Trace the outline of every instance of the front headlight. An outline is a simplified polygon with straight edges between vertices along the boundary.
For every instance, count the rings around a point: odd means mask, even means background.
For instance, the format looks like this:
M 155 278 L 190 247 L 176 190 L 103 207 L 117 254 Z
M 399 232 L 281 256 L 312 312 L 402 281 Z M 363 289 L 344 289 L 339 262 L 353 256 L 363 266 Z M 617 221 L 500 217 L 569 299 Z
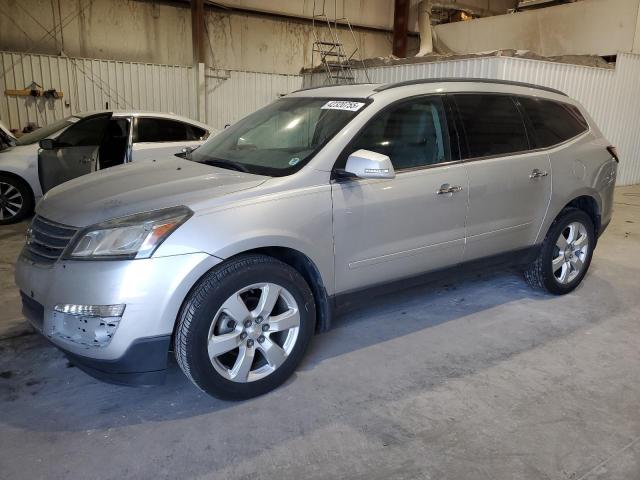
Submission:
M 151 212 L 132 215 L 111 220 L 86 228 L 79 234 L 76 241 L 72 244 L 66 257 L 74 259 L 128 259 L 149 258 L 165 239 L 191 216 L 193 213 L 188 207 L 180 206 Z

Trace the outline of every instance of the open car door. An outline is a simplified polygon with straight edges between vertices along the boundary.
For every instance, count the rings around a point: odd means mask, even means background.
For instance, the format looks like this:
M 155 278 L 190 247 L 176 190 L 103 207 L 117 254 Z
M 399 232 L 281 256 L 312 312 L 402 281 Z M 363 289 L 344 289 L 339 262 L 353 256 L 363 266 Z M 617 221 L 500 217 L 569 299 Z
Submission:
M 95 171 L 97 167 L 99 151 L 103 140 L 108 123 L 112 115 L 111 111 L 84 117 L 66 129 L 56 139 L 47 139 L 40 141 L 40 148 L 38 159 L 38 172 L 43 193 L 60 184 L 72 179 Z

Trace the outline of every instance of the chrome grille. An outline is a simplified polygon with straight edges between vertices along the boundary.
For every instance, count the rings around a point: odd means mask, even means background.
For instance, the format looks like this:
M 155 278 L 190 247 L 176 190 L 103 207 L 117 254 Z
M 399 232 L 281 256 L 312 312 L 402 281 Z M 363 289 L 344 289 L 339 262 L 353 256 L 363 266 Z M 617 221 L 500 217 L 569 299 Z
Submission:
M 77 232 L 76 228 L 56 223 L 39 216 L 35 216 L 27 233 L 27 243 L 24 251 L 26 256 L 39 263 L 53 263 L 60 258 L 63 252 Z

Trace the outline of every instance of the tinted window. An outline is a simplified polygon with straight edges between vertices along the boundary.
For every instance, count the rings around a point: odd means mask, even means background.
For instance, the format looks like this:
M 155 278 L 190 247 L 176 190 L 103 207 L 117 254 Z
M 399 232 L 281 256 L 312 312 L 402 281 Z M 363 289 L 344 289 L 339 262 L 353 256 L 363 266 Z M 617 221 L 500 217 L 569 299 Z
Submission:
M 129 133 L 129 119 L 125 117 L 112 117 L 107 124 L 106 134 L 104 139 L 106 143 L 109 139 L 115 138 L 128 137 Z
M 511 97 L 506 95 L 476 94 L 460 94 L 454 96 L 465 134 L 469 151 L 467 156 L 471 158 L 512 153 L 529 149 L 529 145 L 527 135 L 522 118 L 518 109 Z
M 378 114 L 358 135 L 350 149 L 350 153 L 359 149 L 369 150 L 387 155 L 391 159 L 394 169 L 398 170 L 436 164 L 449 160 L 447 126 L 442 101 L 439 97 L 431 97 L 404 102 Z
M 65 147 L 86 146 L 97 146 L 101 144 L 105 132 L 105 128 L 109 120 L 107 116 L 97 116 L 84 119 L 71 126 L 60 135 L 57 140 L 60 145 Z
M 191 126 L 179 121 L 156 118 L 146 118 L 142 117 L 137 119 L 137 134 L 134 142 L 165 142 L 178 141 L 197 140 L 192 131 Z
M 523 106 L 534 130 L 536 143 L 537 147 L 545 147 L 560 143 L 572 138 L 585 131 L 588 127 L 586 121 L 577 108 L 571 105 L 553 101 L 530 97 L 521 97 L 519 100 Z

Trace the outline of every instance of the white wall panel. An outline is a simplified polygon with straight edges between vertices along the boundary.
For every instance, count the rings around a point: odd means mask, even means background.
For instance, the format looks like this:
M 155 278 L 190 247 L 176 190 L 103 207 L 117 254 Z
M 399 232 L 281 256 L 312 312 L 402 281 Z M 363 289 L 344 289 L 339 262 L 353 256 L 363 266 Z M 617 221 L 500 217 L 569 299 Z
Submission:
M 0 52 L 0 119 L 11 128 L 21 129 L 28 123 L 32 122 L 41 126 L 74 113 L 102 109 L 133 109 L 171 112 L 195 118 L 195 95 L 191 67 L 85 59 L 40 55 Z M 33 82 L 47 89 L 53 88 L 64 93 L 64 97 L 55 101 L 41 98 L 9 96 L 5 94 L 5 89 L 23 89 Z
M 624 185 L 640 183 L 640 97 L 640 55 L 628 53 L 619 53 L 615 69 L 588 67 L 554 62 L 508 57 L 484 57 L 438 62 L 390 66 L 369 69 L 369 76 L 373 82 L 385 83 L 424 78 L 450 77 L 471 78 L 488 78 L 520 81 L 559 89 L 583 104 L 603 133 L 618 149 L 621 159 L 617 184 Z M 322 84 L 326 77 L 323 73 L 312 76 L 306 76 L 304 82 L 306 86 Z M 356 81 L 362 82 L 366 81 L 362 71 L 356 70 Z
M 499 59 L 503 64 L 503 74 L 500 78 L 527 82 L 556 88 L 582 103 L 610 142 L 617 147 L 621 159 L 617 184 L 624 185 L 640 183 L 640 99 L 640 54 L 618 54 L 615 70 L 511 58 Z
M 8 127 L 21 129 L 29 122 L 42 126 L 77 112 L 107 109 L 129 109 L 171 112 L 197 119 L 195 86 L 191 67 L 102 60 L 78 59 L 53 56 L 0 52 L 0 118 Z M 302 86 L 302 76 L 206 69 L 206 122 L 219 129 L 282 96 Z M 23 89 L 33 81 L 47 89 L 53 88 L 64 93 L 64 98 L 57 100 L 48 100 L 41 98 L 8 96 L 4 94 L 5 89 Z

